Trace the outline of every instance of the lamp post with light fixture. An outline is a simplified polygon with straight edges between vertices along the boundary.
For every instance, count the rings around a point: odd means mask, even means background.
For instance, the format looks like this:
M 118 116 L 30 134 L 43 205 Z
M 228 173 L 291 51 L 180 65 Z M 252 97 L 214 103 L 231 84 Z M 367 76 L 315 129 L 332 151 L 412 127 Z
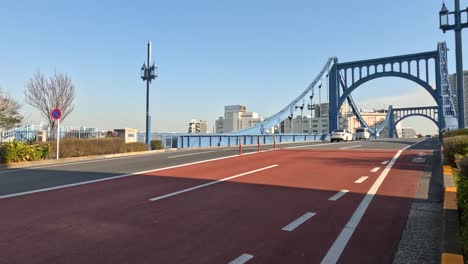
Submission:
M 298 107 L 301 111 L 301 132 L 300 132 L 302 135 L 303 131 L 303 110 L 305 105 L 303 100 L 302 105 L 298 106 L 295 106 L 295 109 L 298 109 Z
M 151 118 L 149 112 L 149 88 L 151 81 L 157 77 L 158 77 L 157 72 L 157 68 L 154 64 L 154 62 L 153 62 L 152 66 L 150 62 L 151 50 L 151 41 L 148 41 L 147 48 L 147 65 L 143 64 L 142 68 L 141 69 L 141 77 L 144 82 L 145 80 L 147 85 L 146 98 L 146 143 L 149 151 L 150 149 L 151 151 Z
M 455 4 L 455 11 L 449 11 L 444 2 L 439 13 L 439 20 L 440 28 L 444 33 L 448 30 L 454 30 L 455 34 L 456 64 L 456 84 L 457 88 L 458 114 L 458 124 L 460 129 L 465 127 L 464 112 L 463 81 L 462 40 L 462 36 L 461 32 L 463 28 L 468 28 L 468 7 L 464 10 L 460 10 L 460 0 L 454 0 Z M 466 22 L 462 22 L 462 18 L 463 12 L 466 16 Z M 450 25 L 450 18 L 452 15 L 454 19 L 454 23 Z

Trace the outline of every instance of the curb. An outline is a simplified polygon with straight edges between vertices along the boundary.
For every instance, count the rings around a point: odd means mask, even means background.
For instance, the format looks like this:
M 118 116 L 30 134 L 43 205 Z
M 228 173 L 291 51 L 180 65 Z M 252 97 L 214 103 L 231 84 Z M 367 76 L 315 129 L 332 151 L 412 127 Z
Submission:
M 444 195 L 443 218 L 443 238 L 442 249 L 441 264 L 453 264 L 464 263 L 464 260 L 462 252 L 462 247 L 459 240 L 459 222 L 457 202 L 456 198 L 457 194 L 457 188 L 454 183 L 453 178 L 453 172 L 451 167 L 445 165 L 443 166 L 444 184 Z

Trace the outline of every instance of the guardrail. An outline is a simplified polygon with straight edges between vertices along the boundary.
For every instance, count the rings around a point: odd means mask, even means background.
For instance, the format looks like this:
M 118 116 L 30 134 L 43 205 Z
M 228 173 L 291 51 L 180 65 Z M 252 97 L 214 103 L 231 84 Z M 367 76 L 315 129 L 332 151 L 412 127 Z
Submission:
M 277 144 L 291 142 L 319 141 L 328 140 L 328 134 L 278 134 L 256 135 L 241 135 L 219 134 L 201 134 L 157 133 L 153 133 L 151 137 L 152 140 L 161 140 L 164 148 L 192 148 L 215 147 L 224 147 L 239 146 L 239 140 L 242 145 L 272 144 L 276 141 Z M 145 142 L 145 133 L 138 133 L 138 142 Z
M 13 131 L 2 131 L 1 136 L 1 143 L 15 141 L 19 142 L 38 141 L 55 141 L 57 136 L 57 131 L 37 130 L 17 130 Z M 91 132 L 87 131 L 60 131 L 60 138 L 76 138 L 80 139 L 93 138 L 102 138 L 106 136 L 106 132 L 94 131 Z

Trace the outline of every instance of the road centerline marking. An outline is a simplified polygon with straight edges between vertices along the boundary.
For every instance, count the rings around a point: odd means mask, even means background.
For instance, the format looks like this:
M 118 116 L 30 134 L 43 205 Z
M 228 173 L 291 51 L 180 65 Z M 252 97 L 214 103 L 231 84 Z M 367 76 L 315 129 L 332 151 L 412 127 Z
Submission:
M 194 153 L 184 154 L 172 156 L 166 157 L 170 159 L 171 158 L 183 157 L 188 156 L 203 154 L 207 153 L 218 152 L 216 151 L 203 151 L 205 152 L 200 152 Z
M 389 161 L 387 159 L 386 161 L 384 161 L 380 164 L 384 165 L 387 165 Z
M 348 194 L 349 190 L 342 190 L 340 191 L 328 199 L 330 201 L 336 201 L 346 194 L 347 192 Z
M 356 179 L 355 183 L 361 183 L 368 179 L 368 176 L 364 176 L 360 177 L 357 181 Z
M 362 145 L 354 145 L 356 146 L 343 147 L 339 149 L 349 149 L 353 148 L 362 147 Z
M 290 232 L 292 231 L 311 218 L 315 215 L 316 215 L 316 213 L 308 212 L 306 213 L 289 224 L 281 229 L 281 230 Z
M 374 173 L 380 170 L 380 167 L 376 167 L 374 168 L 369 172 L 374 172 Z
M 355 230 L 365 213 L 370 204 L 386 177 L 404 149 L 400 149 L 395 155 L 384 170 L 382 172 L 369 190 L 343 229 L 321 262 L 321 263 L 325 264 L 332 263 L 336 263 L 341 255 L 346 246 Z
M 243 264 L 245 263 L 254 257 L 253 255 L 247 254 L 242 254 L 242 255 L 238 257 L 227 264 Z
M 250 171 L 239 174 L 221 179 L 213 181 L 203 184 L 192 187 L 178 191 L 167 194 L 149 199 L 149 201 L 155 201 L 160 200 L 174 196 L 180 194 L 191 191 L 209 186 L 236 178 L 255 173 L 261 171 L 273 168 L 278 166 L 278 164 L 277 164 L 269 166 Z

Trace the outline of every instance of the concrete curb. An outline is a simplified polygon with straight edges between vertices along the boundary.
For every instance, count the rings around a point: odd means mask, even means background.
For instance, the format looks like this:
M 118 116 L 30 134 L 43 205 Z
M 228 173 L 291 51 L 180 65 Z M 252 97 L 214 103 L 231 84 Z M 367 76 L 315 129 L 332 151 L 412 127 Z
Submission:
M 457 193 L 457 189 L 454 183 L 452 168 L 449 166 L 443 166 L 444 184 L 444 196 L 443 219 L 443 240 L 442 249 L 441 264 L 464 263 L 462 248 L 459 238 L 460 235 L 458 210 L 456 197 Z

